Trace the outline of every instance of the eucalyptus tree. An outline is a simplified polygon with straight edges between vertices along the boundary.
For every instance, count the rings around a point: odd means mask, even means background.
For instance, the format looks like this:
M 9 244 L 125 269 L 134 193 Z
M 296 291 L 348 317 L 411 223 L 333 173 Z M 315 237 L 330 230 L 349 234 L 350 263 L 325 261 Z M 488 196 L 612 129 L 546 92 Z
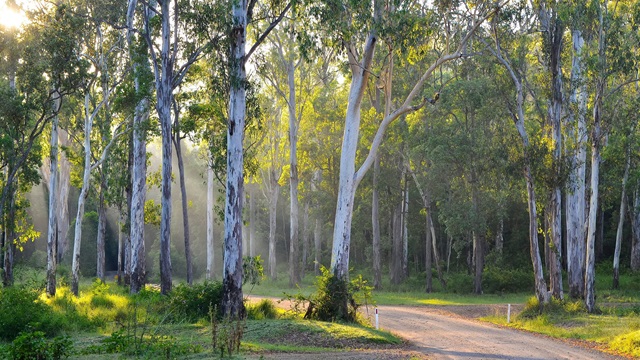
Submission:
M 513 93 L 514 99 L 505 101 L 516 129 L 522 141 L 523 162 L 523 176 L 526 182 L 529 223 L 529 247 L 535 282 L 535 292 L 538 302 L 542 306 L 550 301 L 544 276 L 538 241 L 538 228 L 537 199 L 534 181 L 534 146 L 531 142 L 525 126 L 525 103 L 526 99 L 524 86 L 528 73 L 527 63 L 523 60 L 526 55 L 527 43 L 526 31 L 532 25 L 527 23 L 525 16 L 521 25 L 514 28 L 509 22 L 502 24 L 497 21 L 492 22 L 493 46 L 487 46 L 498 62 L 506 71 L 514 86 Z M 503 45 L 507 40 L 520 41 L 520 47 L 516 48 L 513 52 L 509 52 Z M 522 29 L 524 33 L 511 33 L 515 28 Z
M 364 175 L 372 165 L 387 128 L 392 121 L 403 115 L 416 111 L 427 103 L 429 98 L 425 96 L 420 103 L 414 104 L 414 100 L 422 93 L 424 84 L 431 76 L 436 68 L 449 61 L 455 60 L 466 55 L 466 45 L 474 32 L 494 10 L 495 5 L 482 2 L 471 8 L 455 9 L 441 8 L 441 19 L 452 19 L 453 28 L 442 26 L 445 37 L 449 40 L 447 44 L 457 40 L 457 46 L 443 46 L 437 58 L 424 72 L 404 99 L 399 107 L 383 118 L 376 132 L 366 159 L 356 172 L 356 154 L 360 129 L 361 104 L 371 71 L 374 53 L 381 31 L 402 31 L 403 27 L 413 29 L 410 22 L 423 20 L 426 16 L 422 9 L 415 9 L 416 5 L 401 3 L 396 5 L 395 11 L 391 12 L 378 1 L 374 1 L 373 6 L 368 2 L 358 2 L 346 4 L 320 3 L 316 12 L 320 16 L 319 23 L 332 26 L 329 32 L 332 39 L 344 45 L 351 74 L 350 90 L 345 122 L 340 165 L 339 190 L 335 215 L 331 269 L 332 274 L 343 280 L 348 279 L 351 230 L 355 192 Z M 436 11 L 427 11 L 433 21 L 436 17 Z M 453 31 L 459 32 L 460 37 L 453 38 Z M 365 39 L 361 52 L 359 48 L 361 40 Z M 399 24 L 400 28 L 389 27 L 394 23 Z M 391 14 L 398 14 L 396 19 L 391 18 Z M 437 26 L 434 24 L 424 24 L 423 26 Z M 346 297 L 342 305 L 346 308 Z
M 251 55 L 283 18 L 291 6 L 291 1 L 282 7 L 280 3 L 268 4 L 261 4 L 256 1 L 241 0 L 232 2 L 231 15 L 231 26 L 229 32 L 230 53 L 228 61 L 230 82 L 227 139 L 227 162 L 225 214 L 224 264 L 223 271 L 223 292 L 222 309 L 224 314 L 231 317 L 244 317 L 245 313 L 242 295 L 242 280 L 243 276 L 242 257 L 242 218 L 244 178 L 243 174 L 244 160 L 243 141 L 247 106 L 246 97 L 246 89 L 247 83 L 245 66 Z M 246 52 L 247 27 L 254 19 L 254 10 L 264 12 L 264 17 L 270 20 L 266 29 L 259 35 L 251 48 Z
M 7 47 L 12 53 L 8 56 L 10 68 L 7 74 L 9 87 L 6 93 L 6 105 L 11 104 L 16 107 L 9 113 L 5 113 L 3 124 L 7 129 L 2 131 L 3 137 L 7 137 L 2 144 L 11 144 L 11 150 L 3 153 L 1 166 L 3 171 L 2 194 L 0 198 L 0 219 L 5 219 L 6 204 L 15 204 L 14 199 L 18 179 L 23 176 L 30 178 L 21 187 L 34 182 L 34 165 L 40 162 L 33 157 L 38 155 L 40 137 L 47 126 L 51 123 L 51 136 L 50 153 L 52 173 L 49 189 L 57 189 L 58 133 L 58 117 L 64 97 L 74 92 L 83 79 L 87 64 L 79 56 L 79 36 L 83 21 L 74 15 L 68 5 L 61 4 L 53 6 L 43 6 L 31 14 L 31 22 L 21 30 L 20 39 L 15 48 Z M 57 191 L 51 190 L 49 200 L 49 214 L 47 242 L 47 294 L 54 295 L 56 291 L 56 276 L 57 258 L 56 245 Z M 3 33 L 3 37 L 10 35 L 9 39 L 15 35 Z
M 94 44 L 85 44 L 89 53 L 83 54 L 92 64 L 93 71 L 83 86 L 84 97 L 83 108 L 83 135 L 84 166 L 81 189 L 79 197 L 75 225 L 72 265 L 72 291 L 77 297 L 80 273 L 80 254 L 85 203 L 89 193 L 91 177 L 91 172 L 101 166 L 105 161 L 114 142 L 123 132 L 117 127 L 111 135 L 108 143 L 103 145 L 102 151 L 98 158 L 94 160 L 92 148 L 96 148 L 96 144 L 92 144 L 93 128 L 97 117 L 103 124 L 103 132 L 98 136 L 102 140 L 106 139 L 105 127 L 111 131 L 110 112 L 110 106 L 111 98 L 119 81 L 117 78 L 118 72 L 110 68 L 111 59 L 119 57 L 119 49 L 125 48 L 119 45 L 124 39 L 116 37 L 116 44 L 105 43 L 103 24 L 99 19 L 90 25 L 95 26 L 95 35 L 86 37 L 94 40 Z M 104 243 L 106 214 L 102 214 L 103 219 L 99 221 L 97 245 L 97 273 L 99 278 L 104 278 Z M 101 173 L 99 186 L 100 204 L 101 212 L 105 212 L 104 193 L 105 180 Z M 103 109 L 107 110 L 100 114 Z

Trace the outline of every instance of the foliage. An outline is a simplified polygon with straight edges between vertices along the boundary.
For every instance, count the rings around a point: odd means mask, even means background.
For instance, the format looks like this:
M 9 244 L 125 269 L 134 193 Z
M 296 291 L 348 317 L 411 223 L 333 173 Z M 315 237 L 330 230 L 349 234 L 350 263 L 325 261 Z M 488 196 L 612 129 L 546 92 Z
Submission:
M 264 276 L 264 270 L 261 257 L 262 256 L 258 255 L 253 257 L 247 256 L 243 257 L 243 284 L 250 283 L 252 286 L 259 285 Z
M 246 306 L 247 318 L 251 320 L 277 319 L 278 315 L 278 312 L 275 305 L 272 300 L 268 299 L 262 299 L 260 302 Z
M 611 341 L 610 344 L 611 349 L 620 352 L 629 354 L 634 357 L 640 357 L 640 330 L 636 330 L 636 331 L 625 334 L 618 336 Z
M 38 331 L 22 332 L 17 336 L 9 347 L 8 354 L 10 359 L 17 360 L 57 360 L 64 359 L 70 356 L 73 349 L 73 343 L 67 336 L 57 337 L 51 340 L 47 340 L 44 332 Z
M 466 273 L 460 273 L 456 272 L 458 273 L 453 273 L 449 275 L 447 282 L 447 290 L 454 293 L 461 294 L 470 294 L 473 290 L 473 282 L 474 280 L 472 276 Z
M 358 308 L 364 303 L 372 303 L 371 292 L 374 288 L 367 285 L 367 281 L 360 275 L 349 281 L 341 279 L 333 274 L 326 267 L 321 267 L 321 275 L 316 278 L 316 293 L 311 295 L 306 300 L 310 303 L 303 318 L 324 321 L 337 321 L 356 322 Z M 304 299 L 300 294 L 298 297 Z
M 483 291 L 486 293 L 505 293 L 528 292 L 532 291 L 534 284 L 534 278 L 530 271 L 523 269 L 505 269 L 492 266 L 488 266 L 484 269 L 483 276 Z
M 222 284 L 219 282 L 206 282 L 202 284 L 196 284 L 189 286 L 182 284 L 176 286 L 168 296 L 169 321 L 178 322 L 194 322 L 198 320 L 209 316 L 209 310 L 211 306 L 215 306 L 221 304 L 222 298 Z
M 220 351 L 220 357 L 224 357 L 226 352 L 230 357 L 235 352 L 239 352 L 239 350 L 246 325 L 246 318 L 242 319 L 238 317 L 234 318 L 227 316 L 222 319 L 220 322 L 217 315 L 217 307 L 211 307 L 209 311 L 211 326 L 212 352 Z
M 38 299 L 39 293 L 30 289 L 16 286 L 4 288 L 0 290 L 0 308 L 4 309 L 0 313 L 0 339 L 11 340 L 20 333 L 27 330 L 40 331 L 49 336 L 57 334 L 62 329 L 63 323 L 63 318 L 44 303 Z

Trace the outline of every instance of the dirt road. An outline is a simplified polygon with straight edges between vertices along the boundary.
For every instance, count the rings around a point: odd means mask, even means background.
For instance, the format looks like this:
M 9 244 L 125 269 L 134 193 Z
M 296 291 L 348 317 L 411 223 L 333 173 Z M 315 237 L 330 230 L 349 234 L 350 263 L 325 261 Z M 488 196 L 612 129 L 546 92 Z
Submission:
M 427 307 L 418 307 L 380 306 L 379 311 L 380 327 L 406 339 L 414 346 L 413 350 L 425 354 L 431 359 L 525 359 L 530 360 L 545 359 L 568 359 L 572 360 L 589 359 L 621 359 L 604 353 L 538 335 L 479 322 L 444 312 L 440 309 Z

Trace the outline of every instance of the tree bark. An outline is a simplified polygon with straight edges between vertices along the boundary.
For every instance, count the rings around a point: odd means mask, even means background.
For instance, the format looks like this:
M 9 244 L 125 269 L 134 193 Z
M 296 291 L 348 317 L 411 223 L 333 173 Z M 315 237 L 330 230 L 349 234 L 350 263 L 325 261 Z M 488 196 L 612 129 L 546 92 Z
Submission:
M 47 280 L 46 291 L 49 296 L 54 296 L 56 292 L 56 279 L 57 257 L 57 240 L 58 228 L 57 223 L 58 201 L 57 183 L 58 173 L 58 130 L 59 118 L 56 114 L 52 120 L 50 147 L 50 164 L 51 172 L 49 182 L 49 207 L 48 222 L 47 245 Z M 54 108 L 60 109 L 60 99 L 58 95 Z
M 298 187 L 299 183 L 298 174 L 297 153 L 298 131 L 298 123 L 296 113 L 296 97 L 294 76 L 295 74 L 295 68 L 291 61 L 287 67 L 289 96 L 288 102 L 289 124 L 289 138 L 290 182 L 290 242 L 289 265 L 289 286 L 292 287 L 300 283 L 299 258 L 299 210 Z
M 161 1 L 161 25 L 162 29 L 161 54 L 161 76 L 158 76 L 159 72 L 156 68 L 156 109 L 160 122 L 161 131 L 162 165 L 161 194 L 160 253 L 160 281 L 161 293 L 166 295 L 172 290 L 172 273 L 170 249 L 171 237 L 171 219 L 172 215 L 171 192 L 172 158 L 172 126 L 171 109 L 173 102 L 173 65 L 170 53 L 170 38 L 171 34 L 170 21 L 170 1 Z
M 569 155 L 570 169 L 566 209 L 567 255 L 567 277 L 570 297 L 574 299 L 582 298 L 584 291 L 584 265 L 586 253 L 585 244 L 585 208 L 586 204 L 585 195 L 586 149 L 585 141 L 587 137 L 585 116 L 586 112 L 586 91 L 582 71 L 582 49 L 584 45 L 584 41 L 581 31 L 574 29 L 572 33 L 573 52 L 571 77 L 572 87 L 570 98 L 571 108 L 577 109 L 577 113 L 570 113 L 570 123 L 567 129 L 567 138 L 571 140 L 575 148 Z
M 279 186 L 276 179 L 272 179 L 271 181 L 269 201 L 269 269 L 270 277 L 273 281 L 277 279 L 276 246 L 277 208 L 277 204 L 279 195 Z
M 103 282 L 105 281 L 105 253 L 106 233 L 107 219 L 105 199 L 106 183 L 106 179 L 103 178 L 100 187 L 98 211 L 98 223 L 97 246 L 97 252 L 96 277 Z
M 304 206 L 303 224 L 302 238 L 302 242 L 303 248 L 302 246 L 301 267 L 300 273 L 302 278 L 304 278 L 306 269 L 307 268 L 309 249 L 309 204 L 307 200 Z
M 633 206 L 631 209 L 632 241 L 630 261 L 630 267 L 632 271 L 636 272 L 640 271 L 640 181 L 637 181 L 634 193 L 634 201 Z
M 232 8 L 232 27 L 230 35 L 231 48 L 230 55 L 230 76 L 231 80 L 227 140 L 227 168 L 225 214 L 224 262 L 223 275 L 223 293 L 222 306 L 223 314 L 232 318 L 243 318 L 245 314 L 242 292 L 243 271 L 242 266 L 242 228 L 243 188 L 244 184 L 243 171 L 243 145 L 246 105 L 246 93 L 245 50 L 247 18 L 247 0 L 233 1 Z
M 381 265 L 380 242 L 380 234 L 379 211 L 379 202 L 378 179 L 380 175 L 380 160 L 378 155 L 374 162 L 374 168 L 372 190 L 373 193 L 372 198 L 372 219 L 373 245 L 372 244 L 373 257 L 374 288 L 379 291 L 382 287 Z
M 621 195 L 619 218 L 616 234 L 616 239 L 613 263 L 613 289 L 619 289 L 619 273 L 620 257 L 622 238 L 623 234 L 624 220 L 626 212 L 626 204 L 627 200 L 626 189 L 629 176 L 631 157 L 631 149 L 629 145 L 627 147 L 625 157 L 625 168 L 621 186 L 622 186 Z
M 402 282 L 407 278 L 409 274 L 408 269 L 408 213 L 409 199 L 408 184 L 406 172 L 406 167 L 403 167 L 403 174 L 402 176 L 404 184 L 403 188 L 402 211 L 401 216 L 402 214 Z
M 206 279 L 210 280 L 215 278 L 214 257 L 215 253 L 214 248 L 214 173 L 211 164 L 207 165 L 207 258 Z M 212 159 L 211 154 L 209 154 L 209 158 Z
M 72 280 L 71 289 L 74 295 L 78 296 L 79 292 L 80 262 L 80 255 L 82 235 L 82 226 L 84 215 L 84 208 L 90 185 L 91 159 L 91 135 L 93 123 L 93 119 L 89 114 L 88 110 L 90 95 L 86 92 L 85 99 L 84 145 L 84 166 L 82 188 L 78 200 L 77 212 L 75 224 L 74 241 L 72 261 Z
M 180 182 L 182 210 L 184 244 L 185 248 L 187 285 L 192 285 L 193 281 L 193 273 L 192 256 L 190 238 L 188 207 L 188 201 L 186 189 L 186 184 L 184 170 L 184 163 L 181 148 L 181 138 L 178 130 L 175 131 L 174 144 L 178 162 Z M 176 124 L 179 115 L 176 112 Z
M 69 247 L 68 240 L 68 234 L 70 225 L 69 220 L 69 208 L 68 208 L 70 184 L 70 171 L 71 165 L 64 151 L 59 153 L 58 197 L 58 206 L 57 219 L 58 233 L 57 237 L 58 241 L 57 248 L 57 261 L 61 262 L 63 258 L 67 253 Z M 59 143 L 63 146 L 69 146 L 69 137 L 67 132 L 63 129 L 59 129 Z
M 256 238 L 255 230 L 256 226 L 256 210 L 257 212 L 255 201 L 255 188 L 257 184 L 249 184 L 249 218 L 250 216 L 249 223 L 249 256 L 253 257 L 256 256 L 256 252 L 255 248 L 257 239 Z
M 395 207 L 393 214 L 392 237 L 392 256 L 391 279 L 391 284 L 397 285 L 401 283 L 402 279 L 402 258 L 403 254 L 402 233 L 402 211 L 404 199 L 402 199 L 400 203 Z
M 132 178 L 132 194 L 130 219 L 130 240 L 131 244 L 130 271 L 130 292 L 136 295 L 142 288 L 146 281 L 146 260 L 144 236 L 144 207 L 146 199 L 146 139 L 145 124 L 149 116 L 149 102 L 145 95 L 146 91 L 143 87 L 142 74 L 148 70 L 148 63 L 140 60 L 140 54 L 136 54 L 130 39 L 133 33 L 133 16 L 137 1 L 129 0 L 129 4 L 127 16 L 127 22 L 129 30 L 128 37 L 135 76 L 134 81 L 135 91 L 138 96 L 143 96 L 136 105 L 133 124 L 133 155 Z

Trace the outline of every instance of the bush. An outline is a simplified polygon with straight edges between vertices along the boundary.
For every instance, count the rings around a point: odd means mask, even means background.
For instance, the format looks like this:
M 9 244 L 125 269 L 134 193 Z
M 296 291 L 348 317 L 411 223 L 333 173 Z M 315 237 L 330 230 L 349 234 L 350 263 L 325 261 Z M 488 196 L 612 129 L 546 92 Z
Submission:
M 168 320 L 179 322 L 185 321 L 190 322 L 195 322 L 200 319 L 209 317 L 209 307 L 221 304 L 222 300 L 222 284 L 219 282 L 206 282 L 203 284 L 189 286 L 184 284 L 177 285 L 168 297 L 168 303 L 170 314 Z
M 38 331 L 23 332 L 19 334 L 9 347 L 8 356 L 14 360 L 57 360 L 66 358 L 70 356 L 73 346 L 71 340 L 67 337 L 58 337 L 51 340 L 47 340 L 44 332 Z
M 634 357 L 640 357 L 640 331 L 636 331 L 628 333 L 616 337 L 610 343 L 611 349 L 617 351 L 628 354 Z
M 29 329 L 41 331 L 50 336 L 57 334 L 61 327 L 63 321 L 62 317 L 45 304 L 39 301 L 37 292 L 29 289 L 17 287 L 8 287 L 0 290 L 0 326 L 0 338 L 6 340 L 12 340 L 20 333 Z
M 521 269 L 502 269 L 495 267 L 485 267 L 483 274 L 483 292 L 496 294 L 505 293 L 510 293 L 530 291 L 534 288 L 534 279 L 533 274 L 529 271 Z
M 472 276 L 468 274 L 464 273 L 453 273 L 448 276 L 447 282 L 447 291 L 454 293 L 461 294 L 467 294 L 472 292 L 474 288 L 473 284 L 474 280 Z
M 317 292 L 308 298 L 309 305 L 304 318 L 325 321 L 336 321 L 357 322 L 357 311 L 362 302 L 367 302 L 371 303 L 371 292 L 373 288 L 367 285 L 367 282 L 359 275 L 350 281 L 346 281 L 339 278 L 330 273 L 328 269 L 321 267 L 322 274 L 316 278 L 316 282 Z M 297 299 L 303 299 L 302 295 L 298 295 Z
M 273 319 L 277 318 L 278 312 L 272 300 L 266 299 L 262 299 L 259 303 L 255 304 L 250 304 L 247 308 L 247 315 L 248 319 L 257 320 L 269 319 Z

